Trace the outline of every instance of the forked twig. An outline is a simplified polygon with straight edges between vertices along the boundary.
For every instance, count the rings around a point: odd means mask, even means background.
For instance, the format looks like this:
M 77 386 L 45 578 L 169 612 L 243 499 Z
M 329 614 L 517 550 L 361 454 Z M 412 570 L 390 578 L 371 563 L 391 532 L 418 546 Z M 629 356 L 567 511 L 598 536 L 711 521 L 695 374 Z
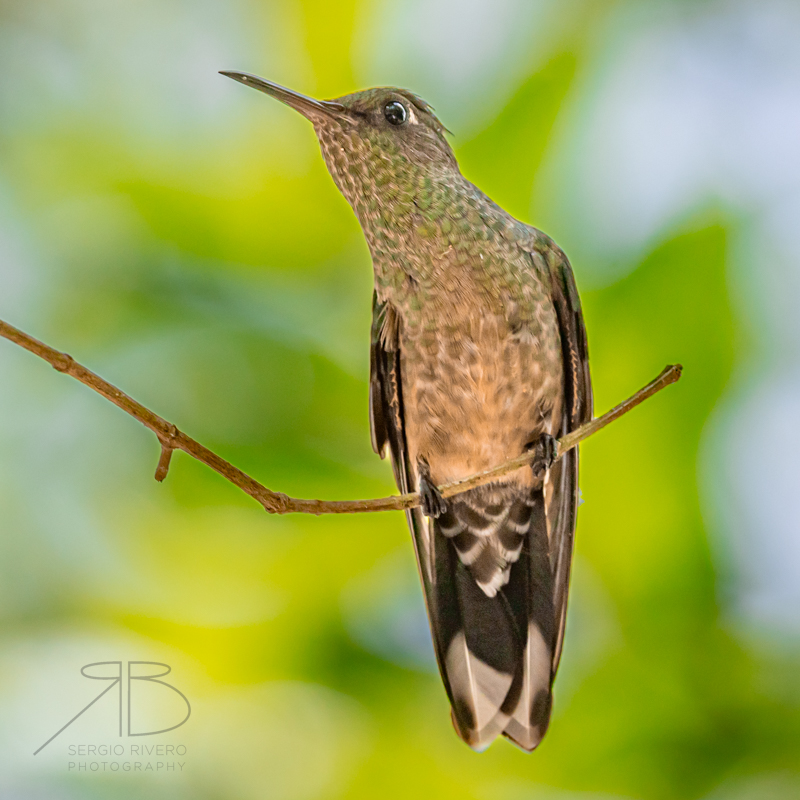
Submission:
M 376 499 L 335 501 L 293 498 L 269 489 L 150 410 L 69 356 L 37 340 L 20 330 L 0 320 L 0 335 L 47 361 L 57 370 L 73 377 L 109 400 L 155 433 L 161 446 L 161 454 L 155 476 L 157 481 L 163 481 L 169 469 L 171 455 L 174 450 L 182 450 L 214 470 L 259 502 L 270 513 L 345 514 L 408 509 L 420 505 L 419 493 L 413 493 Z M 629 398 L 598 418 L 594 419 L 557 440 L 556 459 L 670 384 L 675 383 L 681 377 L 682 365 L 673 365 L 665 368 L 659 376 Z M 490 469 L 438 487 L 444 497 L 449 497 L 490 482 L 531 463 L 536 456 L 532 450 Z

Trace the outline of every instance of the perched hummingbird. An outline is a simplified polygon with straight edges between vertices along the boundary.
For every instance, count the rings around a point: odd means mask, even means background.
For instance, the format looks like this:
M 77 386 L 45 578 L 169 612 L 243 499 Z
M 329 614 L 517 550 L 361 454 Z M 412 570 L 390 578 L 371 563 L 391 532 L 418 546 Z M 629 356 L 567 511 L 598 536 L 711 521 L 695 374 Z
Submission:
M 555 462 L 555 439 L 592 418 L 592 396 L 585 329 L 575 283 L 567 257 L 546 234 L 513 218 L 462 176 L 442 125 L 427 102 L 407 90 L 377 87 L 328 101 L 315 100 L 247 73 L 221 73 L 286 103 L 312 122 L 332 178 L 355 212 L 372 253 L 375 281 L 371 348 L 370 413 L 373 448 L 383 457 L 388 447 L 400 491 L 420 491 L 422 507 L 407 511 L 439 666 L 457 733 L 473 749 L 483 750 L 501 733 L 526 751 L 536 748 L 546 731 L 551 713 L 552 685 L 561 654 L 578 497 L 578 454 L 575 448 Z M 534 464 L 446 500 L 435 487 L 497 465 L 534 448 Z

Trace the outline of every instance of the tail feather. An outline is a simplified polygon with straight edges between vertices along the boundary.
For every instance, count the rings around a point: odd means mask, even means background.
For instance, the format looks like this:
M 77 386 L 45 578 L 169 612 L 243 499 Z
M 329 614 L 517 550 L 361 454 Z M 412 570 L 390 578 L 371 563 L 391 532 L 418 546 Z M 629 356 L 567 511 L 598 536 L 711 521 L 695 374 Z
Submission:
M 478 751 L 502 733 L 528 751 L 538 744 L 549 722 L 551 674 L 554 647 L 553 584 L 542 491 L 526 495 L 520 488 L 509 486 L 493 486 L 473 490 L 448 503 L 447 512 L 437 520 L 425 520 L 432 533 L 435 570 L 433 603 L 429 609 L 436 622 L 434 635 L 441 669 L 450 698 L 454 725 L 461 738 Z
M 462 739 L 475 749 L 482 750 L 502 732 L 504 720 L 496 718 L 512 684 L 518 653 L 514 623 L 500 603 L 486 595 L 477 584 L 468 567 L 460 559 L 452 540 L 442 535 L 438 521 L 426 520 L 432 529 L 435 560 L 434 591 L 429 610 L 435 623 L 434 636 L 440 667 L 451 702 L 454 726 Z
M 511 606 L 518 609 L 519 621 L 525 630 L 525 647 L 521 663 L 522 689 L 520 697 L 503 732 L 506 737 L 525 750 L 531 751 L 539 744 L 548 727 L 552 702 L 551 688 L 554 675 L 552 667 L 555 644 L 555 622 L 553 596 L 553 575 L 551 566 L 543 492 L 535 492 L 532 498 L 528 531 L 526 538 L 526 560 L 515 565 L 506 593 Z

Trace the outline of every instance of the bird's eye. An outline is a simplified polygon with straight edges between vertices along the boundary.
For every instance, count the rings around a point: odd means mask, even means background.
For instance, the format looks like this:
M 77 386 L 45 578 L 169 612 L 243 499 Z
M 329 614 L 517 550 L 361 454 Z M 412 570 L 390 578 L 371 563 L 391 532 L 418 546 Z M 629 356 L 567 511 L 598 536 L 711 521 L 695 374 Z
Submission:
M 407 119 L 408 114 L 404 105 L 397 101 L 391 101 L 385 105 L 383 110 L 386 120 L 391 124 L 397 126 L 402 125 Z

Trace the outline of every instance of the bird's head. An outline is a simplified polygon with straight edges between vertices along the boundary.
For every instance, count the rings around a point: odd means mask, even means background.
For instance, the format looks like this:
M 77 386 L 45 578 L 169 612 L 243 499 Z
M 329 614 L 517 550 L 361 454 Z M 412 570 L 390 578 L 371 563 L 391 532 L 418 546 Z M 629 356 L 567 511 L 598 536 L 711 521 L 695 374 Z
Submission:
M 312 122 L 327 166 L 340 190 L 361 217 L 366 204 L 386 209 L 396 206 L 398 212 L 413 202 L 417 187 L 438 177 L 446 179 L 458 174 L 458 165 L 445 136 L 445 128 L 425 101 L 409 91 L 396 88 L 373 88 L 330 100 L 316 100 L 255 76 L 238 72 L 221 72 L 226 76 L 266 93 L 296 110 Z

